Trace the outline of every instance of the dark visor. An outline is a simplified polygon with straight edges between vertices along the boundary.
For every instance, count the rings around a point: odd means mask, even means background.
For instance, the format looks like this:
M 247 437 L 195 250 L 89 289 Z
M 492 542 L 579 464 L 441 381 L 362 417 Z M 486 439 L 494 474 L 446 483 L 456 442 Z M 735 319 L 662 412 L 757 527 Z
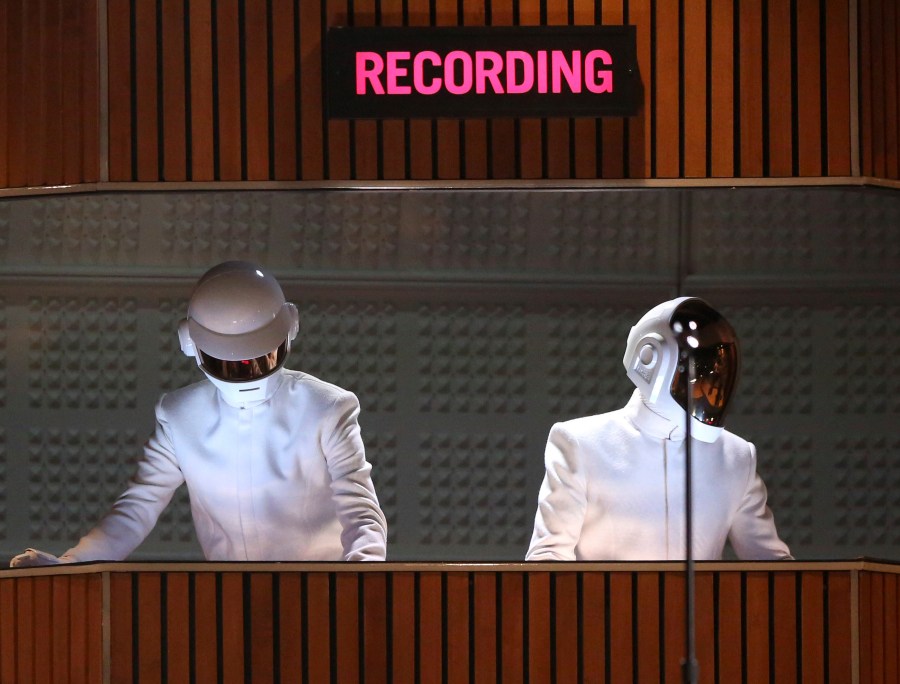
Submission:
M 218 379 L 230 382 L 246 382 L 264 378 L 282 365 L 285 359 L 287 341 L 285 340 L 278 348 L 267 354 L 252 359 L 240 360 L 222 360 L 209 355 L 200 350 L 200 355 L 203 369 L 212 376 Z
M 671 320 L 672 328 L 679 340 L 680 354 L 678 366 L 671 385 L 671 394 L 680 406 L 687 408 L 688 363 L 693 362 L 691 404 L 691 413 L 693 417 L 706 424 L 718 427 L 722 426 L 728 405 L 736 387 L 740 366 L 738 340 L 734 330 L 727 320 L 702 300 L 692 299 L 686 301 L 676 309 Z

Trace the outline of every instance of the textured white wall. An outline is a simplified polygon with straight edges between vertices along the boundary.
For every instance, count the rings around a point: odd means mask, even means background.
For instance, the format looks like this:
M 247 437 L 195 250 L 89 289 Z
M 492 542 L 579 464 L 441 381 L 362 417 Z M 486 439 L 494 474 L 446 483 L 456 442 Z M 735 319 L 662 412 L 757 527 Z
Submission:
M 553 421 L 618 408 L 631 393 L 620 362 L 629 326 L 652 304 L 680 293 L 703 296 L 730 317 L 742 340 L 746 363 L 730 427 L 756 443 L 779 528 L 798 557 L 900 556 L 900 358 L 900 193 L 862 188 L 745 189 L 348 191 L 121 193 L 17 198 L 0 203 L 0 561 L 29 545 L 61 553 L 98 519 L 123 487 L 152 423 L 152 406 L 161 392 L 201 378 L 193 362 L 180 355 L 174 330 L 197 275 L 226 258 L 248 258 L 272 267 L 301 311 L 301 336 L 288 364 L 354 390 L 362 402 L 361 422 L 378 492 L 391 524 L 391 559 L 520 559 L 530 536 L 546 434 Z M 199 557 L 183 491 L 135 557 L 172 558 Z

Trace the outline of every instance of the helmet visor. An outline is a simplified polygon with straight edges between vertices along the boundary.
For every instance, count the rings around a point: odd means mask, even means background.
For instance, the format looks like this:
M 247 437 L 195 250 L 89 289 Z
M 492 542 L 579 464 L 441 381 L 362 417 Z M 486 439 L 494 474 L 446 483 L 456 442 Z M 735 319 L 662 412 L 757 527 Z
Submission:
M 287 354 L 287 339 L 278 348 L 264 355 L 250 359 L 240 360 L 226 360 L 218 359 L 198 349 L 202 368 L 211 376 L 227 382 L 247 382 L 257 380 L 265 377 L 273 372 L 283 365 Z
M 734 330 L 724 317 L 700 300 L 688 300 L 674 312 L 671 322 L 672 328 L 681 339 L 679 361 L 671 386 L 671 395 L 681 407 L 687 408 L 687 386 L 691 386 L 691 416 L 703 423 L 717 427 L 722 427 L 728 405 L 736 387 L 740 365 L 738 341 Z

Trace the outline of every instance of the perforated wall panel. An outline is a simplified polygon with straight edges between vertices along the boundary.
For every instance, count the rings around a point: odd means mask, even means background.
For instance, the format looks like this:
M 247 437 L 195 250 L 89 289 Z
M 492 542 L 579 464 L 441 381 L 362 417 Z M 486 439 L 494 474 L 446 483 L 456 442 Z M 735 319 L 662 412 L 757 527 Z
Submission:
M 301 330 L 288 364 L 356 392 L 362 405 L 360 420 L 377 490 L 389 522 L 389 556 L 398 559 L 521 560 L 531 534 L 547 434 L 553 422 L 621 407 L 632 393 L 621 362 L 629 327 L 651 306 L 680 293 L 703 296 L 727 315 L 742 338 L 743 373 L 728 427 L 754 442 L 779 529 L 798 558 L 869 556 L 900 557 L 900 398 L 900 364 L 895 349 L 900 327 L 900 195 L 880 189 L 799 187 L 762 189 L 289 191 L 109 193 L 0 200 L 0 554 L 8 557 L 29 545 L 61 553 L 90 528 L 124 487 L 153 423 L 153 406 L 162 392 L 203 379 L 194 361 L 179 353 L 176 330 L 196 278 L 208 267 L 229 257 L 257 260 L 274 270 L 301 312 Z M 134 558 L 199 558 L 186 492 L 180 491 Z

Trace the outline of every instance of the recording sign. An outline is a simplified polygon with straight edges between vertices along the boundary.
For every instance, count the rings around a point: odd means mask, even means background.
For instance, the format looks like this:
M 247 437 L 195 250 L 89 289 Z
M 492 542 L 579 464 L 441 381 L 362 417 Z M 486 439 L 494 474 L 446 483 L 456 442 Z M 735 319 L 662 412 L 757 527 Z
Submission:
M 630 116 L 637 112 L 638 90 L 635 26 L 542 26 L 536 27 L 342 27 L 329 29 L 326 39 L 326 108 L 330 118 L 414 118 Z

